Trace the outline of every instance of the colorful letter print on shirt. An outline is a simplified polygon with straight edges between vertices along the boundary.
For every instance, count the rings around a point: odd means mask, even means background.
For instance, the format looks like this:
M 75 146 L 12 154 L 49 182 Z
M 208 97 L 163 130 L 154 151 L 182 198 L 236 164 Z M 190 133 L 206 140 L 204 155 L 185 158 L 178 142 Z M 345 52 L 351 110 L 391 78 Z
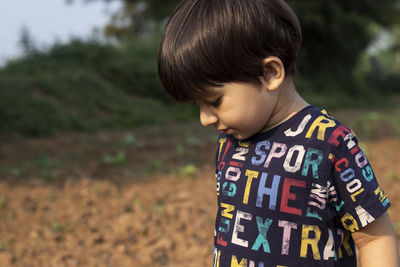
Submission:
M 356 266 L 355 246 L 350 233 L 358 230 L 370 223 L 387 210 L 390 204 L 384 192 L 377 182 L 368 160 L 357 144 L 357 140 L 353 132 L 328 115 L 325 111 L 310 105 L 282 124 L 273 129 L 263 133 L 259 133 L 246 140 L 238 141 L 232 135 L 221 134 L 218 141 L 216 157 L 216 176 L 218 200 L 218 209 L 215 228 L 214 267 L 234 266 L 249 267 L 285 266 L 289 267 L 308 266 Z

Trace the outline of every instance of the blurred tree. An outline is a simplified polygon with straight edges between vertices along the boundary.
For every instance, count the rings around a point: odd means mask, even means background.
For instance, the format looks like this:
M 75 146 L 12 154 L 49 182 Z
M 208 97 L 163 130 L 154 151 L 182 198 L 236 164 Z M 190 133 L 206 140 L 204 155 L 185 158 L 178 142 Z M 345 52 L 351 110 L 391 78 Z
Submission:
M 181 0 L 82 0 L 86 2 L 102 1 L 107 3 L 114 2 L 121 2 L 122 6 L 121 9 L 112 14 L 110 23 L 105 27 L 104 31 L 106 36 L 115 38 L 120 41 L 127 40 L 140 36 L 146 36 L 160 28 L 180 1 Z M 73 4 L 75 0 L 64 0 L 69 4 Z
M 344 91 L 349 95 L 359 95 L 367 93 L 369 89 L 363 85 L 357 84 L 358 79 L 354 77 L 354 71 L 359 63 L 361 57 L 366 51 L 369 45 L 376 37 L 376 32 L 370 29 L 372 24 L 385 28 L 400 22 L 400 0 L 354 0 L 350 1 L 346 0 L 325 1 L 311 0 L 296 1 L 292 0 L 286 0 L 293 7 L 301 22 L 304 36 L 303 46 L 298 65 L 302 90 L 313 92 L 328 92 L 332 90 L 339 90 Z M 107 2 L 118 1 L 122 3 L 122 8 L 115 13 L 105 29 L 105 34 L 120 41 L 128 40 L 134 37 L 150 35 L 154 31 L 163 27 L 168 17 L 181 0 L 82 0 L 87 2 L 96 1 L 102 1 Z
M 36 50 L 37 52 L 36 43 L 29 29 L 26 25 L 21 26 L 19 41 L 18 44 L 21 49 L 23 54 L 28 55 L 34 53 Z
M 396 25 L 398 26 L 394 27 L 388 32 L 385 31 L 385 36 L 389 36 L 386 38 L 388 39 L 386 45 L 387 45 L 386 49 L 382 49 L 382 50 L 377 52 L 377 55 L 384 64 L 388 67 L 391 72 L 400 74 L 400 25 Z
M 400 93 L 400 25 L 397 25 L 388 30 L 382 30 L 380 36 L 382 41 L 377 43 L 371 48 L 369 61 L 370 69 L 370 74 L 367 79 L 369 84 L 379 88 L 382 93 Z
M 400 4 L 398 0 L 384 0 L 380 1 L 368 0 L 357 0 L 349 1 L 345 0 L 331 1 L 299 1 L 289 0 L 289 2 L 295 10 L 301 22 L 304 36 L 303 41 L 303 48 L 300 56 L 299 65 L 300 72 L 308 79 L 312 79 L 313 83 L 314 91 L 325 91 L 332 90 L 334 85 L 340 90 L 345 86 L 348 94 L 357 96 L 364 93 L 369 89 L 355 84 L 356 80 L 353 75 L 361 56 L 365 53 L 367 48 L 380 32 L 374 31 L 372 25 L 379 25 L 382 29 L 391 27 L 393 25 L 400 22 Z

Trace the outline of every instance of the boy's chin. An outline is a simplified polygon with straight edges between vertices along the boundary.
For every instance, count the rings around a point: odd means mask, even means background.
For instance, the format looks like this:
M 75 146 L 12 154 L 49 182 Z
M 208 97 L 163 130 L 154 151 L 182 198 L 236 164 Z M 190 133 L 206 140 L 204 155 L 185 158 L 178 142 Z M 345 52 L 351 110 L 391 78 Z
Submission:
M 244 140 L 252 136 L 254 134 L 246 133 L 239 132 L 236 130 L 234 130 L 230 128 L 228 130 L 220 131 L 222 133 L 226 133 L 224 134 L 230 135 L 234 137 L 239 140 L 239 141 Z
M 250 135 L 245 135 L 241 133 L 233 132 L 234 133 L 230 134 L 240 141 L 243 140 L 244 140 L 250 137 Z

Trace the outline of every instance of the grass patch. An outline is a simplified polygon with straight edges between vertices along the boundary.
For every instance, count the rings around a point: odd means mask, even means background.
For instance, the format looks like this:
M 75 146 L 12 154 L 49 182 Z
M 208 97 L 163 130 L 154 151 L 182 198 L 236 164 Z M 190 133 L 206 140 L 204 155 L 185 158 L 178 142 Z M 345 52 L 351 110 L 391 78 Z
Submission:
M 186 165 L 175 168 L 171 171 L 171 175 L 172 175 L 176 177 L 183 178 L 188 177 L 193 178 L 196 176 L 197 172 L 197 167 L 193 164 L 186 164 Z
M 5 177 L 9 176 L 21 178 L 24 178 L 28 176 L 32 176 L 32 173 L 36 173 L 35 178 L 42 180 L 48 181 L 52 181 L 58 177 L 60 173 L 63 168 L 62 162 L 60 160 L 53 158 L 49 155 L 41 154 L 29 160 L 20 161 L 15 165 L 4 164 L 1 168 L 1 172 Z
M 105 163 L 112 165 L 120 165 L 124 164 L 126 160 L 125 155 L 125 151 L 119 150 L 116 154 L 112 155 L 108 154 L 103 155 L 102 160 Z
M 400 231 L 400 222 L 395 222 L 393 225 L 394 230 L 397 232 L 399 229 Z
M 53 231 L 56 232 L 60 232 L 64 233 L 69 231 L 70 230 L 70 226 L 63 224 L 59 223 L 61 222 L 55 221 L 53 222 L 52 222 L 50 226 Z
M 0 208 L 5 208 L 7 205 L 7 199 L 3 197 L 0 197 Z
M 394 169 L 389 169 L 386 174 L 386 178 L 390 181 L 396 182 L 399 181 L 399 177 Z

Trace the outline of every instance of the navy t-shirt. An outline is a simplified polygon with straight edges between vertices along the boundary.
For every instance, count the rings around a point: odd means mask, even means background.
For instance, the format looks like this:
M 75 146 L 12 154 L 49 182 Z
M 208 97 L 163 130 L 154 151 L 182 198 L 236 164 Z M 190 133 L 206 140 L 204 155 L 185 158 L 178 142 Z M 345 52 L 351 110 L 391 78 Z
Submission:
M 325 110 L 312 106 L 308 106 L 280 125 L 270 130 L 240 141 L 229 135 L 221 134 L 218 140 L 216 158 L 216 171 L 218 206 L 215 228 L 214 251 L 214 267 L 238 266 L 255 267 L 342 266 L 356 266 L 355 246 L 350 234 L 368 225 L 386 211 L 390 204 L 384 192 L 377 182 L 368 160 L 358 145 L 354 133 L 327 114 Z

